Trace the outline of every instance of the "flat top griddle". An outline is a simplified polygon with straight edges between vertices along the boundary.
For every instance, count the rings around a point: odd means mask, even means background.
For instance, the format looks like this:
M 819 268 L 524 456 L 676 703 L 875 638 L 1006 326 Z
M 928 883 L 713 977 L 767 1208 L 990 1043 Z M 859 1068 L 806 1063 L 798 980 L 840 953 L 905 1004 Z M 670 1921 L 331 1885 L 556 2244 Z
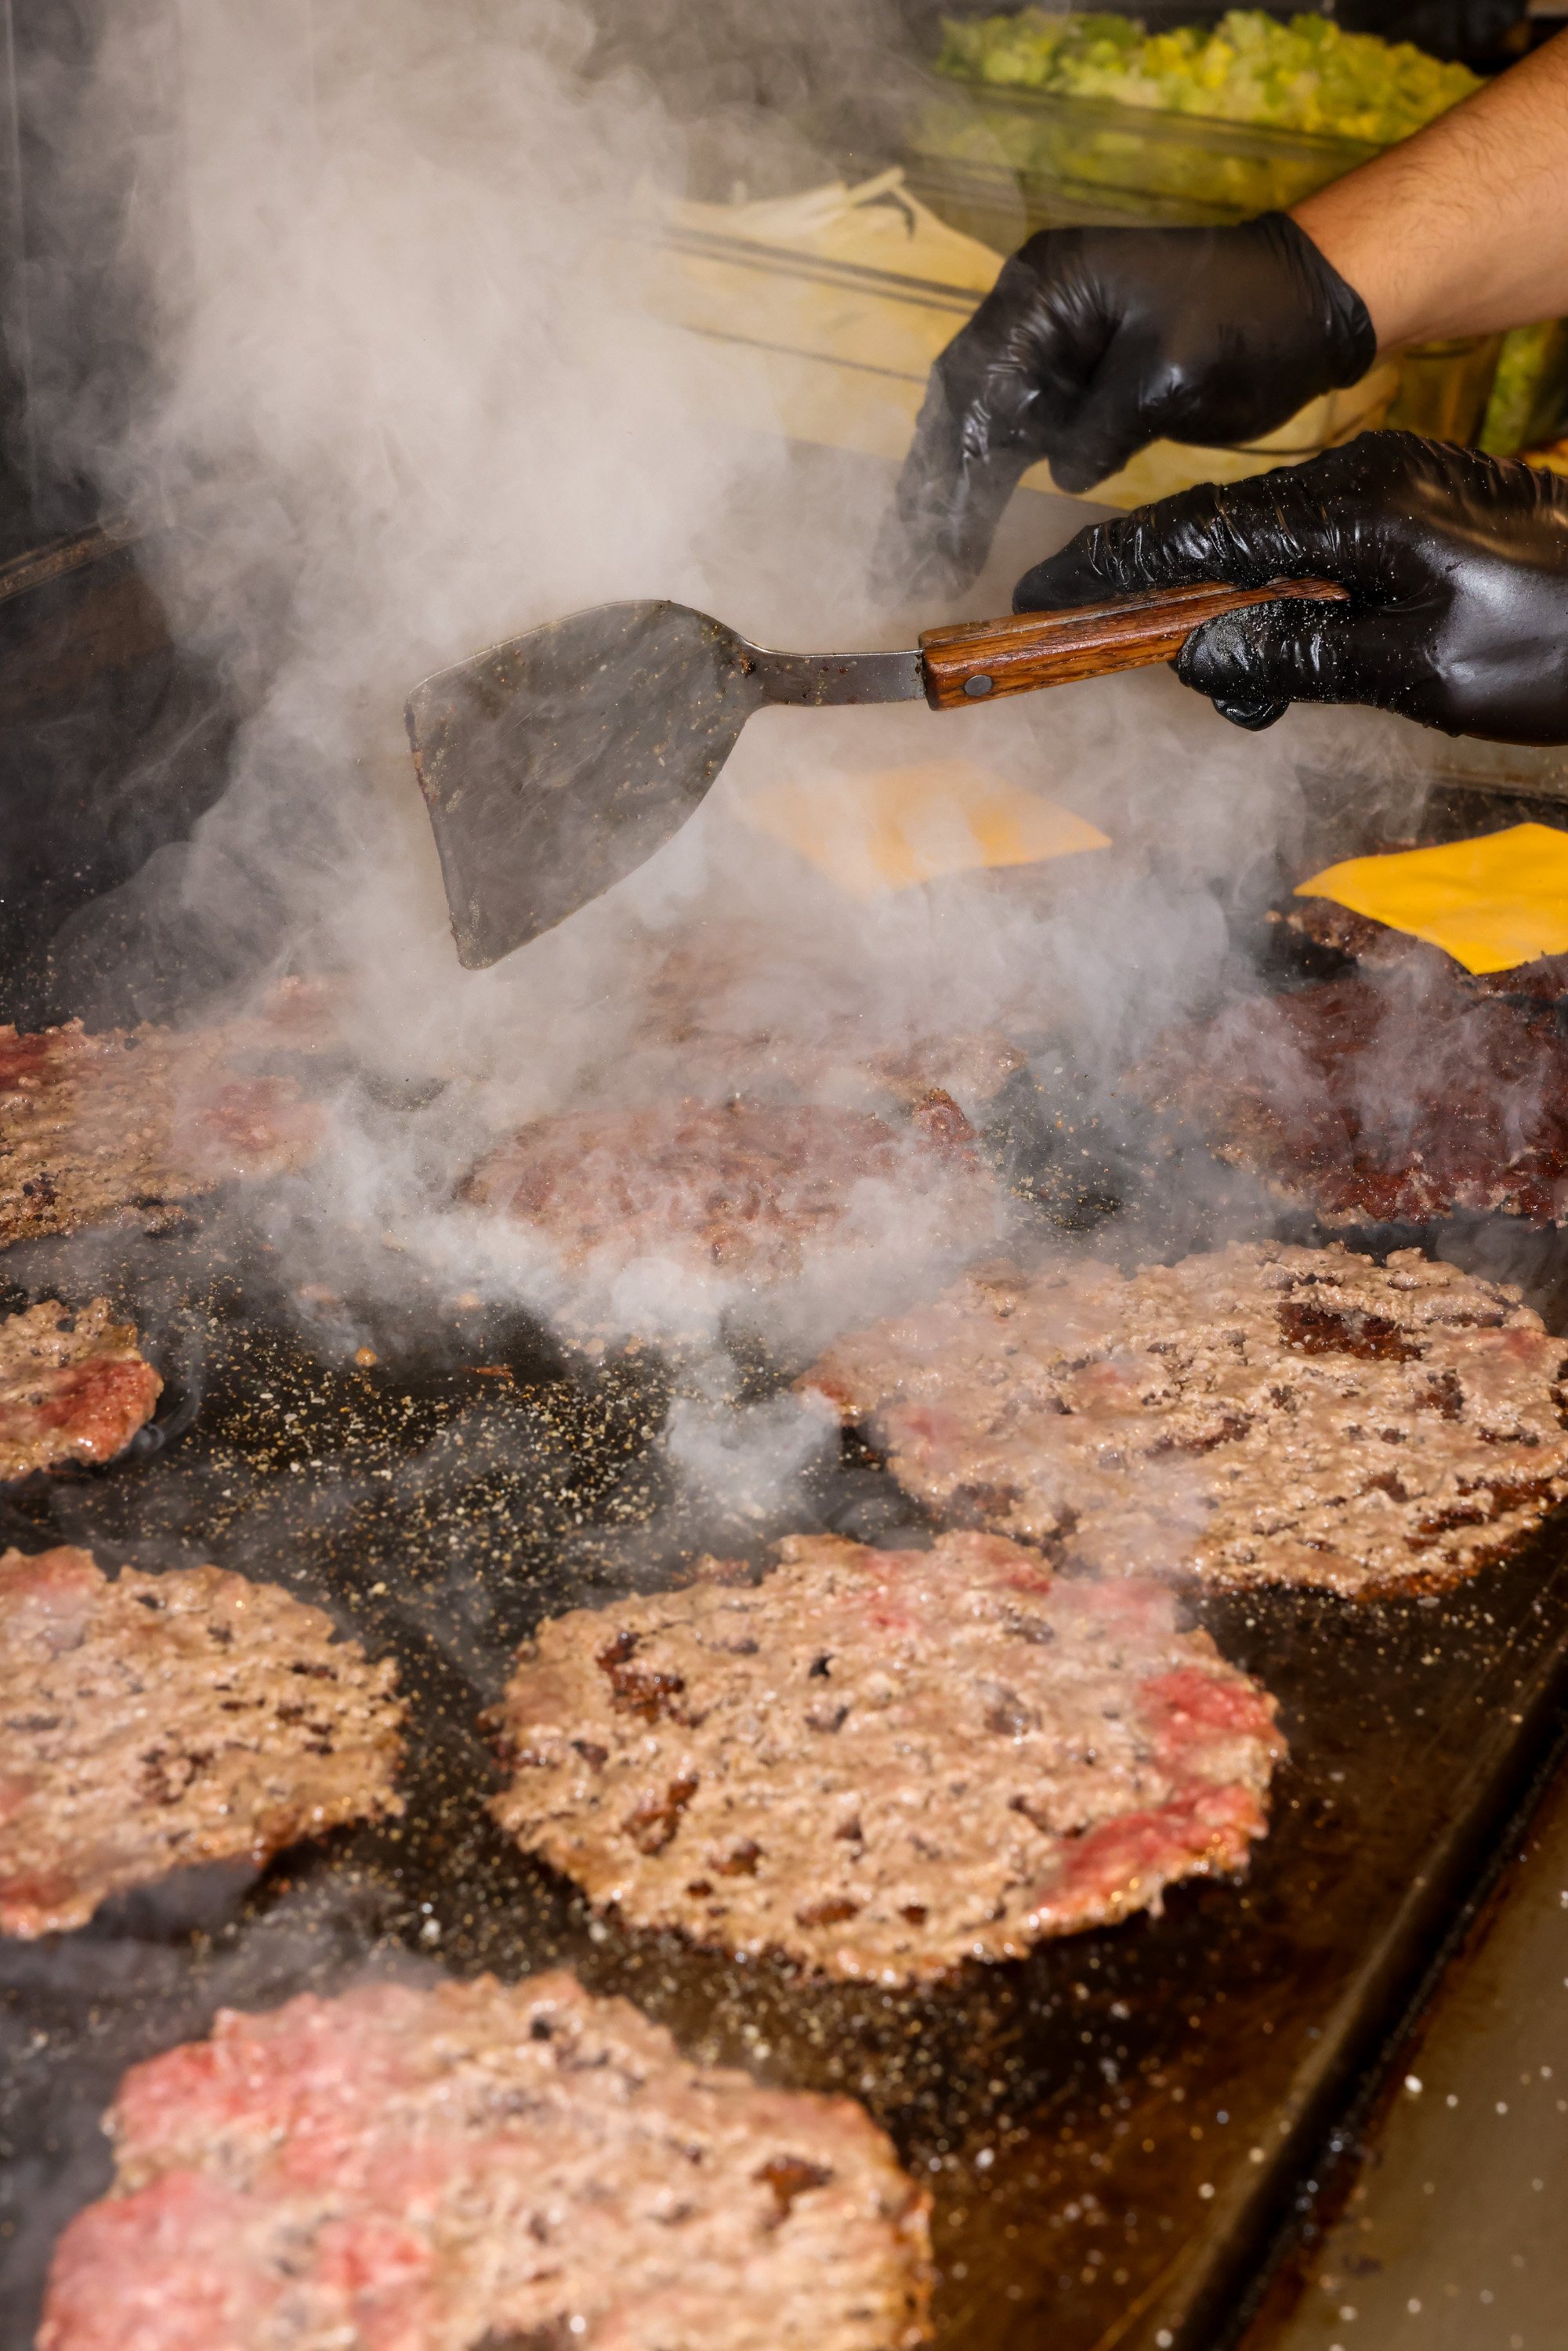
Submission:
M 435 1316 L 418 1284 L 373 1311 L 376 1364 L 361 1367 L 329 1300 L 314 1334 L 280 1294 L 287 1270 L 221 1202 L 196 1226 L 156 1239 L 90 1235 L 13 1250 L 0 1263 L 0 1306 L 54 1287 L 78 1297 L 103 1286 L 138 1322 L 168 1384 L 156 1425 L 120 1467 L 32 1482 L 0 1500 L 0 1540 L 31 1550 L 66 1541 L 149 1567 L 214 1559 L 324 1604 L 375 1654 L 393 1652 L 413 1700 L 402 1823 L 349 1831 L 280 1855 L 265 1873 L 216 1865 L 114 1900 L 76 1936 L 0 1945 L 0 2032 L 7 2060 L 0 2132 L 0 2343 L 29 2344 L 54 2236 L 110 2176 L 98 2119 L 126 2064 L 205 2031 L 218 2005 L 262 2006 L 378 1970 L 520 1973 L 566 1963 L 595 1990 L 625 1991 L 703 2059 L 741 2063 L 768 2083 L 852 2092 L 893 2134 L 906 2162 L 935 2186 L 938 2341 L 988 2351 L 1211 2346 L 1233 2329 L 1244 2284 L 1298 2195 L 1333 2121 L 1406 2002 L 1548 1741 L 1568 1669 L 1568 1527 L 1549 1524 L 1524 1552 L 1447 1595 L 1360 1605 L 1289 1593 L 1197 1597 L 1193 1614 L 1279 1697 L 1292 1754 L 1276 1779 L 1272 1826 L 1246 1882 L 1176 1888 L 1162 1917 L 1045 1944 L 1030 1959 L 915 1992 L 802 1983 L 783 1962 L 747 1966 L 591 1917 L 571 1886 L 509 1847 L 482 1809 L 498 1777 L 477 1719 L 500 1691 L 514 1648 L 545 1614 L 678 1579 L 703 1548 L 760 1558 L 768 1539 L 810 1523 L 871 1541 L 922 1541 L 929 1525 L 855 1436 L 808 1474 L 809 1509 L 776 1521 L 714 1519 L 672 1477 L 659 1433 L 690 1367 L 648 1348 L 591 1364 L 564 1354 L 536 1324 L 487 1311 Z M 1561 1329 L 1568 1257 L 1563 1238 L 1478 1219 L 1429 1233 L 1365 1234 L 1366 1247 L 1418 1241 L 1526 1284 Z M 1126 1176 L 1097 1158 L 1040 1162 L 1034 1190 L 1064 1223 L 1100 1214 Z M 796 1369 L 735 1332 L 742 1401 L 777 1391 Z M 1026 1088 L 1000 1123 L 1014 1155 L 1046 1152 L 1053 1121 Z M 1142 1253 L 1160 1238 L 1146 1220 L 1111 1218 Z
M 935 2185 L 940 2340 L 985 2351 L 1198 2351 L 1233 2335 L 1246 2315 L 1242 2283 L 1311 2187 L 1352 2086 L 1375 2059 L 1552 1738 L 1553 1704 L 1568 1681 L 1568 1524 L 1446 1598 L 1364 1607 L 1281 1594 L 1197 1604 L 1225 1653 L 1275 1689 L 1293 1749 L 1246 1884 L 1176 1888 L 1162 1917 L 1044 1946 L 1030 1959 L 916 1994 L 811 1988 L 591 1920 L 570 1886 L 506 1846 L 481 1808 L 496 1775 L 475 1719 L 503 1684 L 512 1646 L 546 1612 L 678 1575 L 698 1549 L 756 1552 L 784 1524 L 705 1522 L 673 1481 L 657 1435 L 684 1366 L 646 1352 L 588 1367 L 522 1322 L 432 1314 L 413 1286 L 371 1332 L 382 1362 L 361 1371 L 329 1302 L 302 1337 L 283 1261 L 215 1203 L 196 1228 L 145 1243 L 107 1234 L 0 1253 L 0 1306 L 108 1290 L 139 1322 L 167 1384 L 158 1422 L 125 1463 L 0 1496 L 0 1543 L 72 1541 L 153 1568 L 211 1558 L 322 1602 L 375 1653 L 394 1651 L 413 1699 L 404 1822 L 294 1849 L 257 1878 L 242 1867 L 194 1872 L 109 1905 L 78 1935 L 0 1948 L 0 2351 L 27 2346 L 57 2230 L 110 2176 L 99 2119 L 126 2064 L 204 2032 L 218 2005 L 264 2006 L 375 1970 L 517 1973 L 561 1960 L 668 2022 L 693 2053 L 737 2061 L 766 2080 L 852 2091 Z M 236 716 L 220 681 L 176 653 L 126 550 L 0 601 L 0 790 L 17 837 L 0 924 L 0 1016 L 34 1028 L 82 1012 L 92 1024 L 198 1017 L 202 1000 L 250 982 L 276 932 L 235 941 L 216 911 L 182 904 L 177 931 L 160 930 L 127 883 L 218 795 Z M 1444 744 L 1449 782 L 1304 770 L 1302 837 L 1219 893 L 1236 949 L 1289 984 L 1303 959 L 1261 916 L 1291 880 L 1397 831 L 1439 840 L 1568 811 L 1563 755 Z M 1060 1050 L 1038 1058 L 1036 1077 L 1065 1064 L 1062 1097 L 1007 1104 L 1017 1165 L 1049 1218 L 1129 1261 L 1207 1245 L 1223 1181 L 1169 1161 L 1152 1199 L 1136 1139 L 1104 1134 Z M 1568 1331 L 1568 1245 L 1498 1221 L 1353 1238 L 1369 1248 L 1416 1242 L 1524 1283 L 1553 1330 Z M 807 1480 L 816 1522 L 868 1540 L 919 1540 L 922 1518 L 855 1438 Z M 742 1397 L 764 1396 L 790 1372 L 737 1333 Z M 1066 1157 L 1053 1141 L 1056 1112 L 1077 1131 Z

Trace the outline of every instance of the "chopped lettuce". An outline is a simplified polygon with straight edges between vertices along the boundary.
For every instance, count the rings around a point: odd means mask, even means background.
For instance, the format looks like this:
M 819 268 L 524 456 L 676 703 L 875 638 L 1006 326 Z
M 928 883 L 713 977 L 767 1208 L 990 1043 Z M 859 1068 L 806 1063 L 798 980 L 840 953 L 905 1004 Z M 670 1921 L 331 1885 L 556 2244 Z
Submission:
M 1217 25 L 1147 34 L 1138 19 L 1111 15 L 1064 16 L 1029 7 L 1016 15 L 946 23 L 936 69 L 956 78 L 1293 131 L 1323 134 L 1385 146 L 1417 131 L 1480 85 L 1463 65 L 1441 63 L 1407 43 L 1390 45 L 1373 36 L 1344 32 L 1332 18 L 1301 14 L 1283 25 L 1256 10 L 1231 9 Z

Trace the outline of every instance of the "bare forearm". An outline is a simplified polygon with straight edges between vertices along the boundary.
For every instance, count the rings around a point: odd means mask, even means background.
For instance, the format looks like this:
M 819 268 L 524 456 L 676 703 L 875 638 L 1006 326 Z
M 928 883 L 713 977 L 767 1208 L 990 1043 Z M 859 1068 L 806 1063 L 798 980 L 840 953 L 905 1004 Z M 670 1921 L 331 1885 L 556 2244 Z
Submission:
M 1375 323 L 1380 349 L 1496 329 L 1568 314 L 1568 34 L 1561 35 L 1420 134 L 1292 208 L 1294 218 L 1340 275 L 1361 295 Z

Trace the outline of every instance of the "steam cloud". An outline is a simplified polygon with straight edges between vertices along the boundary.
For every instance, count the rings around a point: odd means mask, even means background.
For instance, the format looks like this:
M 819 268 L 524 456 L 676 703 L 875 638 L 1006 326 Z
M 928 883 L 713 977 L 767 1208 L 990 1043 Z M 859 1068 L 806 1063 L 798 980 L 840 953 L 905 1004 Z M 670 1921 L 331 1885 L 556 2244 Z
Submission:
M 601 256 L 642 186 L 678 194 L 716 154 L 802 186 L 838 169 L 720 77 L 679 109 L 561 0 L 183 0 L 174 12 L 131 0 L 107 16 L 91 89 L 69 130 L 63 178 L 83 206 L 121 191 L 120 239 L 156 329 L 123 422 L 103 392 L 123 345 L 43 420 L 57 464 L 86 472 L 149 533 L 142 551 L 180 643 L 218 666 L 245 712 L 226 789 L 187 843 L 162 852 L 121 893 L 129 934 L 214 954 L 220 1010 L 286 969 L 344 974 L 343 1019 L 361 1064 L 393 1079 L 444 1081 L 426 1106 L 390 1113 L 353 1087 L 338 1102 L 334 1144 L 277 1210 L 270 1236 L 303 1282 L 352 1256 L 359 1283 L 394 1276 L 383 1233 L 441 1281 L 558 1310 L 570 1285 L 535 1237 L 452 1206 L 456 1179 L 507 1125 L 550 1109 L 679 1089 L 679 1057 L 643 1035 L 643 990 L 670 946 L 738 929 L 769 944 L 747 1002 L 752 1023 L 810 1044 L 853 1021 L 869 1044 L 998 1024 L 1109 1094 L 1128 1053 L 1237 981 L 1226 904 L 1266 898 L 1303 824 L 1297 762 L 1334 758 L 1335 722 L 1296 716 L 1264 744 L 1235 734 L 1160 673 L 939 719 L 916 707 L 757 717 L 702 815 L 646 869 L 557 931 L 484 974 L 460 971 L 400 714 L 415 679 L 483 644 L 596 601 L 663 594 L 716 612 L 764 643 L 903 643 L 941 614 L 873 607 L 863 577 L 889 470 L 724 427 L 692 405 L 672 335 L 641 314 Z M 960 879 L 862 905 L 735 820 L 746 791 L 781 773 L 853 774 L 958 752 L 1060 799 L 1112 834 L 1114 851 L 1067 861 L 1037 890 Z M 1013 574 L 1082 518 L 1075 507 L 1024 496 L 968 610 L 1004 609 Z M 886 1308 L 890 1263 L 911 1283 L 942 1239 L 892 1232 L 861 1289 L 837 1267 L 826 1322 Z M 805 13 L 802 37 L 900 72 L 880 7 Z M 690 1307 L 654 1270 L 616 1282 L 615 1311 L 656 1330 Z

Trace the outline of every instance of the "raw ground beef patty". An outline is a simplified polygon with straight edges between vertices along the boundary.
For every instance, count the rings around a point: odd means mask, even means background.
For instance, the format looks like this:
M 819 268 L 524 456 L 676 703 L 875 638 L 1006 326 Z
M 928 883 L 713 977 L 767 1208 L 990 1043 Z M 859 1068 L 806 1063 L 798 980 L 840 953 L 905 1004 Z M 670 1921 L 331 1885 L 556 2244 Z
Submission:
M 72 1461 L 100 1463 L 115 1458 L 151 1416 L 163 1382 L 138 1352 L 135 1328 L 113 1322 L 109 1301 L 100 1298 L 74 1314 L 58 1301 L 47 1300 L 0 1322 L 0 1482 Z
M 294 1841 L 353 1819 L 402 1812 L 392 1788 L 403 1714 L 391 1663 L 370 1664 L 356 1643 L 337 1641 L 329 1618 L 278 1589 L 209 1566 L 151 1574 L 127 1568 L 110 1583 L 86 1552 L 64 1546 L 29 1556 L 9 1550 L 0 1562 L 0 1931 L 26 1938 L 83 1924 L 106 1895 L 188 1865 L 248 1855 L 258 1863 Z
M 504 1987 L 489 1977 L 423 1990 L 375 1984 L 328 2001 L 307 1993 L 264 2015 L 220 2011 L 210 2041 L 187 2043 L 130 2071 L 108 2121 L 117 2155 L 114 2191 L 74 2218 L 57 2247 L 37 2351 L 910 2351 L 926 2336 L 928 2198 L 900 2171 L 889 2141 L 852 2100 L 758 2088 L 742 2073 L 697 2067 L 625 2000 L 593 1998 L 563 1973 Z
M 782 1949 L 818 1973 L 897 1982 L 941 1975 L 966 1959 L 1010 1959 L 1042 1938 L 1158 1907 L 1170 1880 L 1238 1867 L 1265 1826 L 1264 1796 L 1280 1742 L 1269 1697 L 1219 1657 L 1207 1634 L 1176 1630 L 1173 1595 L 1151 1582 L 1058 1582 L 1040 1557 L 991 1535 L 952 1532 L 928 1551 L 882 1552 L 831 1536 L 789 1538 L 759 1583 L 719 1580 L 546 1622 L 508 1686 L 498 1718 L 515 1777 L 494 1808 L 504 1827 L 628 1920 L 749 1954 Z
M 155 1229 L 181 1220 L 183 1203 L 235 1177 L 272 1175 L 307 1162 L 317 1150 L 321 1121 L 290 1076 L 244 1072 L 233 1057 L 291 1042 L 284 1028 L 257 1021 L 178 1034 L 154 1027 L 88 1034 L 78 1021 L 28 1035 L 0 1025 L 0 1245 L 111 1221 L 132 1222 Z
M 947 1242 L 995 1233 L 996 1188 L 975 1152 L 969 1123 L 948 1096 L 927 1096 L 902 1132 L 865 1112 L 820 1105 L 693 1101 L 563 1114 L 534 1121 L 485 1158 L 465 1181 L 466 1199 L 540 1228 L 575 1262 L 663 1254 L 764 1285 L 797 1275 L 812 1244 L 852 1241 L 857 1206 L 863 1197 L 877 1228 L 895 1210 L 921 1217 Z
M 931 1303 L 839 1342 L 805 1380 L 872 1431 L 897 1480 L 938 1513 L 982 1522 L 1105 1570 L 1185 1569 L 1216 1583 L 1296 1583 L 1353 1594 L 1402 1585 L 1428 1590 L 1471 1571 L 1520 1539 L 1568 1491 L 1568 1444 L 1557 1384 L 1568 1352 L 1511 1289 L 1401 1250 L 1381 1266 L 1345 1249 L 1239 1245 L 1126 1277 L 1092 1261 L 1026 1273 L 1008 1265 L 975 1270 Z
M 1158 1113 L 1196 1128 L 1218 1158 L 1260 1176 L 1279 1195 L 1309 1202 L 1328 1226 L 1394 1220 L 1422 1222 L 1462 1209 L 1518 1214 L 1538 1223 L 1568 1222 L 1568 1040 L 1548 1008 L 1519 1004 L 1462 987 L 1427 960 L 1406 958 L 1277 996 L 1248 998 L 1205 1023 L 1168 1034 L 1130 1076 L 1129 1087 Z

